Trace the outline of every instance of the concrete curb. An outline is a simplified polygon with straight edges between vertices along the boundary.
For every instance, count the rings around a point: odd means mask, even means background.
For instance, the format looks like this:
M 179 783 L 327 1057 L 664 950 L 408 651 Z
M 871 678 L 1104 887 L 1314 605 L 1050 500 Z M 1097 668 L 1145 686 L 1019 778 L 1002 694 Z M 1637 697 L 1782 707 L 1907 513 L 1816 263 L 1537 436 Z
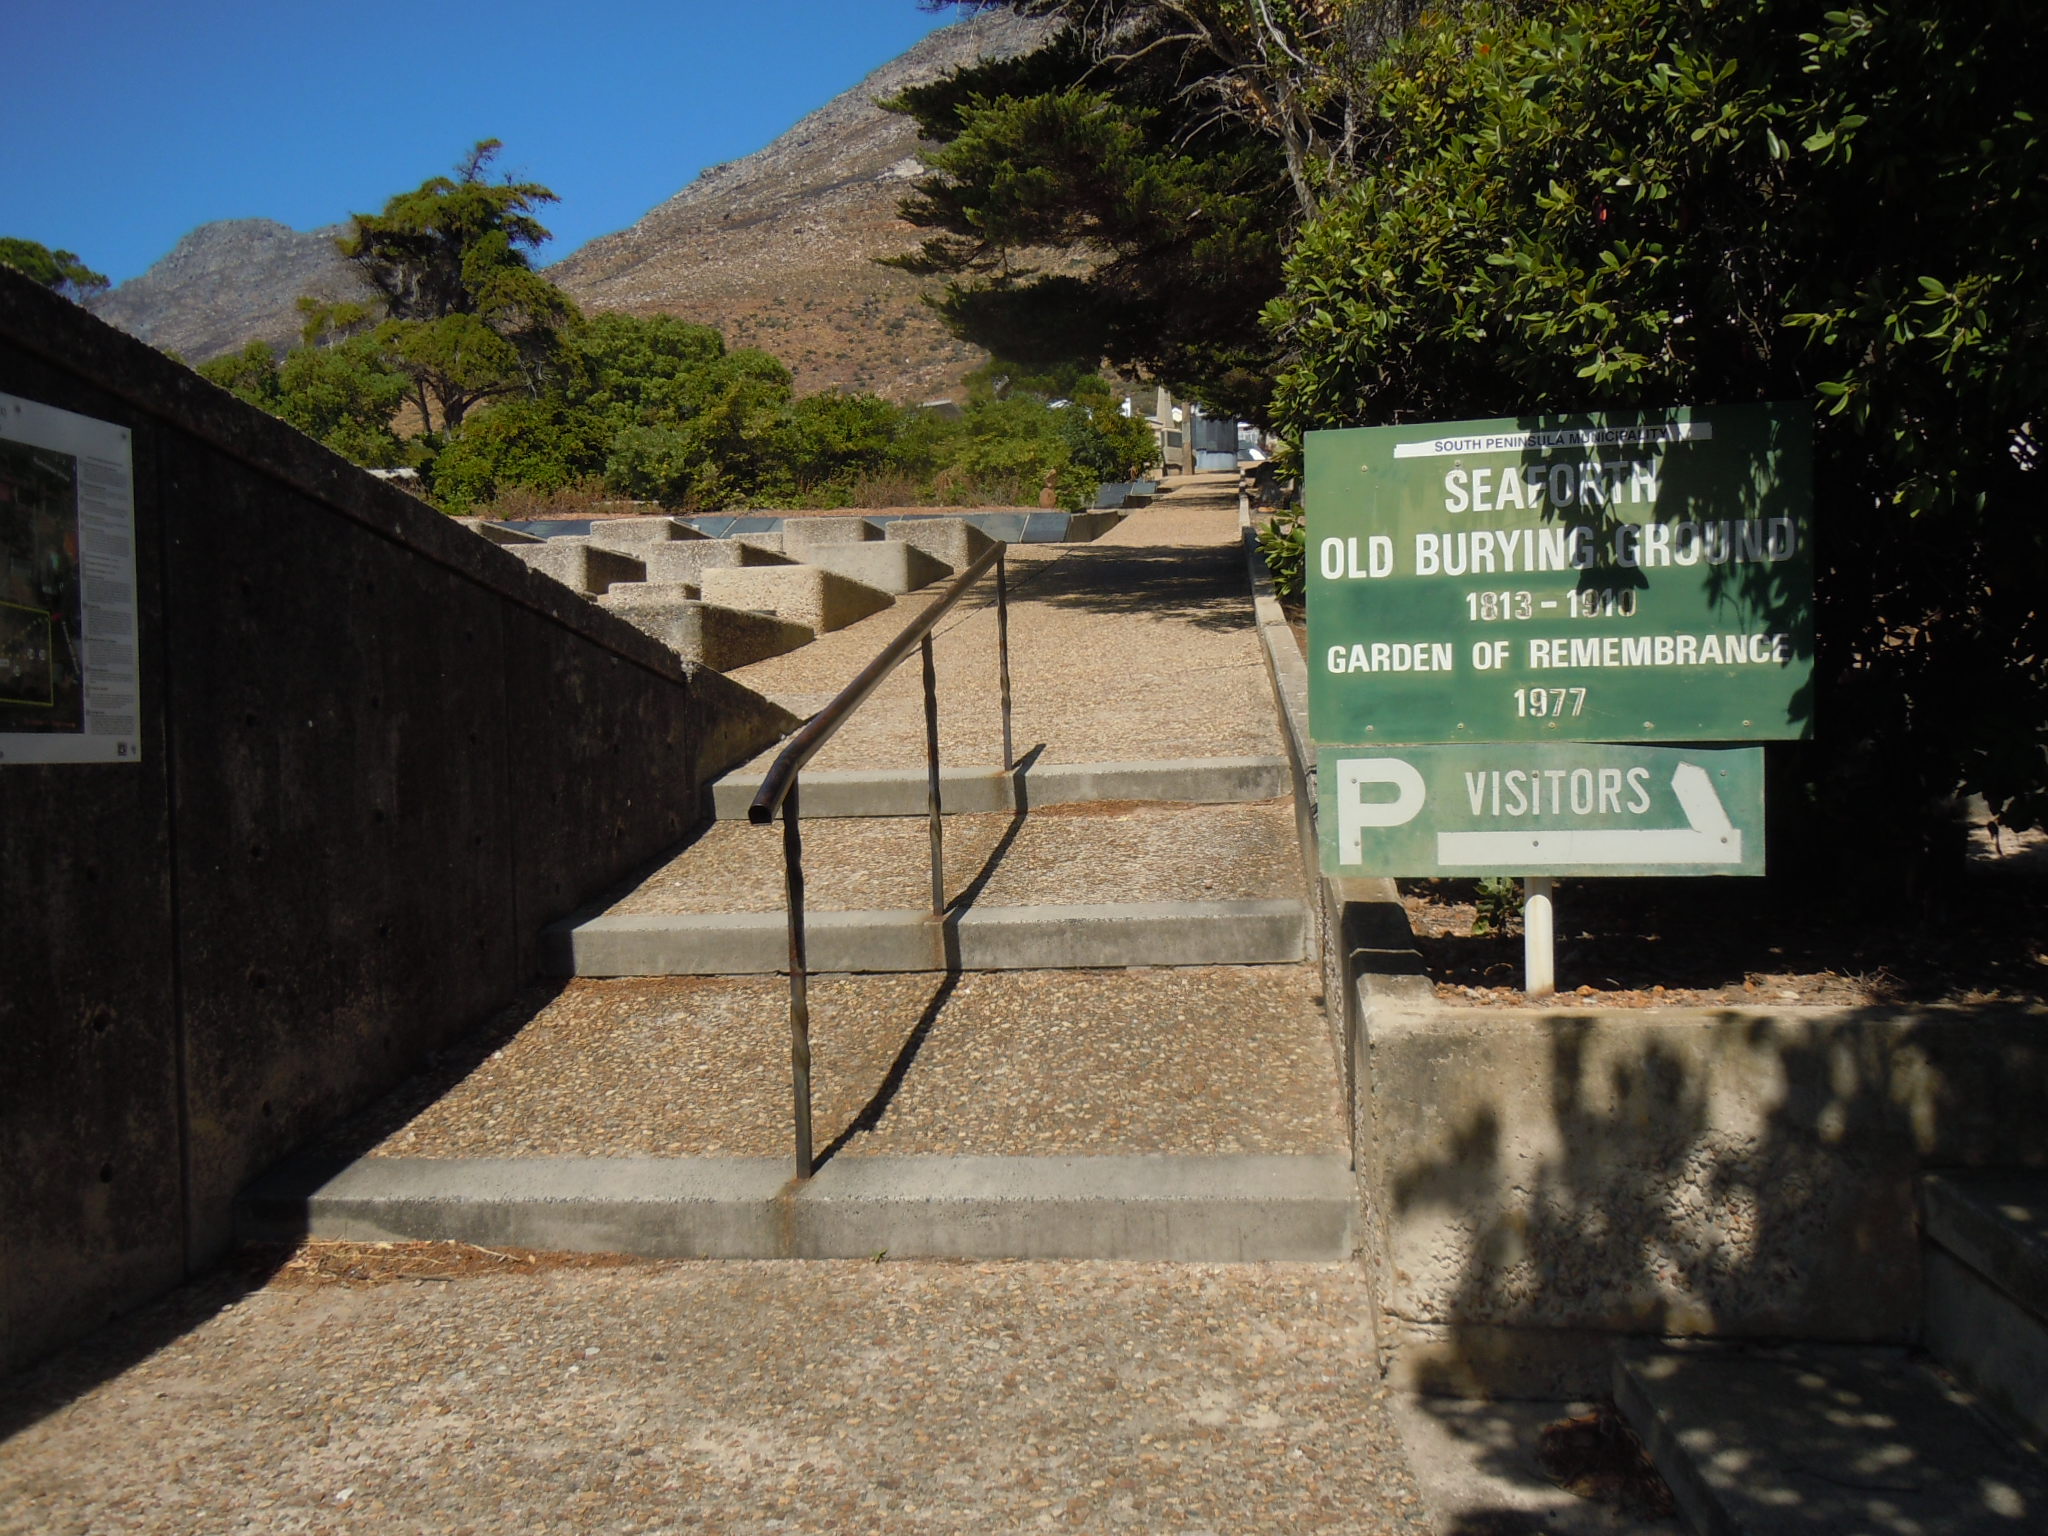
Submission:
M 449 1240 L 578 1252 L 619 1252 L 654 1258 L 1051 1258 L 1201 1262 L 1345 1260 L 1350 1254 L 1352 1193 L 1343 1156 L 1152 1156 L 839 1158 L 799 1185 L 786 1160 L 754 1158 L 362 1159 L 342 1169 L 286 1166 L 250 1187 L 240 1206 L 243 1239 Z
M 1285 964 L 1303 959 L 1308 916 L 1300 903 L 1282 900 L 976 908 L 938 920 L 915 911 L 820 911 L 806 914 L 809 968 L 819 973 L 1013 970 L 1151 966 Z M 775 974 L 787 969 L 787 919 L 781 912 L 729 914 L 655 914 L 604 916 L 553 925 L 542 936 L 542 964 L 549 975 L 614 976 Z
M 1290 792 L 1287 763 L 1283 758 L 1242 757 L 1020 766 L 1011 770 L 975 767 L 941 768 L 941 805 L 946 814 L 1009 812 L 1022 808 L 1096 801 L 1154 801 L 1200 803 L 1238 803 L 1277 798 Z M 927 780 L 923 769 L 806 771 L 801 778 L 801 811 L 804 818 L 925 816 Z M 744 820 L 765 774 L 735 771 L 712 786 L 714 816 L 721 820 Z

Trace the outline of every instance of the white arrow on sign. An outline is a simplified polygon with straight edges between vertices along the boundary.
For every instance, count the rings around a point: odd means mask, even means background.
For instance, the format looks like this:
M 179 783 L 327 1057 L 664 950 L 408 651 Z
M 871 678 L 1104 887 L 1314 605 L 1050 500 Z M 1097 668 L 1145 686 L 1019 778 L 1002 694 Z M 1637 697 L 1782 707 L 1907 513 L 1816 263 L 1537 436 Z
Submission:
M 1672 788 L 1689 824 L 1686 829 L 1439 832 L 1437 860 L 1442 867 L 1512 866 L 1525 872 L 1548 866 L 1691 864 L 1740 864 L 1742 857 L 1742 833 L 1731 822 L 1704 767 L 1681 762 L 1673 773 Z

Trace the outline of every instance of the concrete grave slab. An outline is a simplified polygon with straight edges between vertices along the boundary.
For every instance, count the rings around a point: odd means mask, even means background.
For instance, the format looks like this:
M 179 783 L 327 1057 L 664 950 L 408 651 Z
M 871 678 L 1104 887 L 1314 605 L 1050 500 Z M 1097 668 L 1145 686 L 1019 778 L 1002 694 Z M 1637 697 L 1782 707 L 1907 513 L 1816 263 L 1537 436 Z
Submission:
M 658 515 L 592 520 L 589 537 L 594 543 L 629 546 L 701 539 L 703 535 L 688 524 L 672 516 Z
M 829 515 L 825 516 L 793 516 L 783 518 L 779 529 L 786 552 L 799 559 L 805 559 L 804 550 L 816 544 L 839 544 L 882 541 L 883 534 L 862 516 Z
M 906 517 L 892 521 L 885 527 L 888 541 L 904 542 L 922 550 L 955 572 L 965 569 L 992 547 L 996 540 L 964 518 L 946 517 Z
M 642 560 L 574 538 L 556 538 L 533 544 L 513 544 L 504 546 L 532 568 L 588 596 L 602 596 L 614 583 L 644 581 L 647 573 Z
M 686 584 L 625 584 L 599 600 L 600 604 L 686 658 L 722 672 L 792 650 L 815 638 L 809 627 L 761 614 L 717 606 L 697 599 L 698 589 Z
M 949 566 L 908 542 L 876 539 L 868 542 L 799 544 L 792 546 L 801 561 L 885 592 L 900 594 L 918 590 L 949 574 Z
M 490 542 L 502 545 L 525 544 L 537 544 L 543 541 L 539 537 L 494 520 L 474 517 L 464 517 L 453 520 L 460 525 L 468 528 Z
M 779 566 L 740 566 L 706 569 L 700 574 L 704 600 L 728 607 L 770 612 L 781 619 L 806 625 L 818 633 L 837 630 L 890 606 L 890 594 L 814 566 L 787 565 Z
M 700 539 L 645 546 L 643 556 L 649 582 L 701 585 L 700 574 L 703 570 L 725 567 L 788 564 L 778 553 L 736 539 Z

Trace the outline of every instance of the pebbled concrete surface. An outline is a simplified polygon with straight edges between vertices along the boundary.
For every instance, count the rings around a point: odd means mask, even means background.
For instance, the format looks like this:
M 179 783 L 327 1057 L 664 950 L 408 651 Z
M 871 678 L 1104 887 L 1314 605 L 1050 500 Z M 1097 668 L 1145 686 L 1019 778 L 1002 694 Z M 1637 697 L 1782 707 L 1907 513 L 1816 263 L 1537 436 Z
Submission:
M 1334 1152 L 1346 1146 L 1337 1068 L 1309 966 L 974 974 L 825 976 L 811 982 L 814 1122 L 819 1150 L 849 1132 L 846 1154 L 991 1155 Z M 672 1156 L 786 1156 L 790 1143 L 787 983 L 776 977 L 577 980 L 507 1016 L 485 1058 L 453 1056 L 329 1139 L 328 1151 L 411 1157 Z
M 272 1285 L 241 1295 L 218 1279 L 0 1389 L 0 1425 L 23 1426 L 0 1446 L 0 1534 L 379 1533 L 958 1532 L 1384 1533 L 1428 1531 L 1427 1516 L 1374 1370 L 1366 1288 L 1351 1266 L 1057 1263 L 767 1262 L 652 1265 L 434 1280 Z
M 1207 901 L 1299 898 L 1301 880 L 1293 855 L 1294 818 L 1289 801 L 1193 806 L 1108 801 L 1045 807 L 1020 818 L 1002 813 L 948 816 L 943 823 L 948 900 L 957 903 L 966 892 L 980 906 L 1068 905 L 1181 900 Z M 807 910 L 927 910 L 931 892 L 928 822 L 920 818 L 823 818 L 802 827 Z M 610 907 L 606 915 L 784 911 L 781 828 L 738 822 L 709 823 L 694 842 Z

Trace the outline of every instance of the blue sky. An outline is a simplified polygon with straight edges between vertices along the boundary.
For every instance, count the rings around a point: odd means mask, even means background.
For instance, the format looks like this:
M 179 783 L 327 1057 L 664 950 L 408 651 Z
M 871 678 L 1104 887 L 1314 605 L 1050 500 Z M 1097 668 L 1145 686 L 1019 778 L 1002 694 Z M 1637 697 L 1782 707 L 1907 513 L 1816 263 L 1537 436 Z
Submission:
M 556 237 L 540 254 L 545 262 L 630 222 L 687 184 L 701 169 L 751 152 L 946 21 L 910 0 L 669 0 L 665 5 L 624 0 L 496 0 L 492 4 L 310 6 L 286 0 L 72 0 L 0 5 L 0 47 L 9 85 L 0 95 L 0 232 L 71 250 L 117 282 L 143 271 L 199 223 L 262 216 L 305 230 L 337 222 L 451 167 L 477 139 L 504 140 L 498 170 L 551 187 L 562 199 L 543 215 Z

